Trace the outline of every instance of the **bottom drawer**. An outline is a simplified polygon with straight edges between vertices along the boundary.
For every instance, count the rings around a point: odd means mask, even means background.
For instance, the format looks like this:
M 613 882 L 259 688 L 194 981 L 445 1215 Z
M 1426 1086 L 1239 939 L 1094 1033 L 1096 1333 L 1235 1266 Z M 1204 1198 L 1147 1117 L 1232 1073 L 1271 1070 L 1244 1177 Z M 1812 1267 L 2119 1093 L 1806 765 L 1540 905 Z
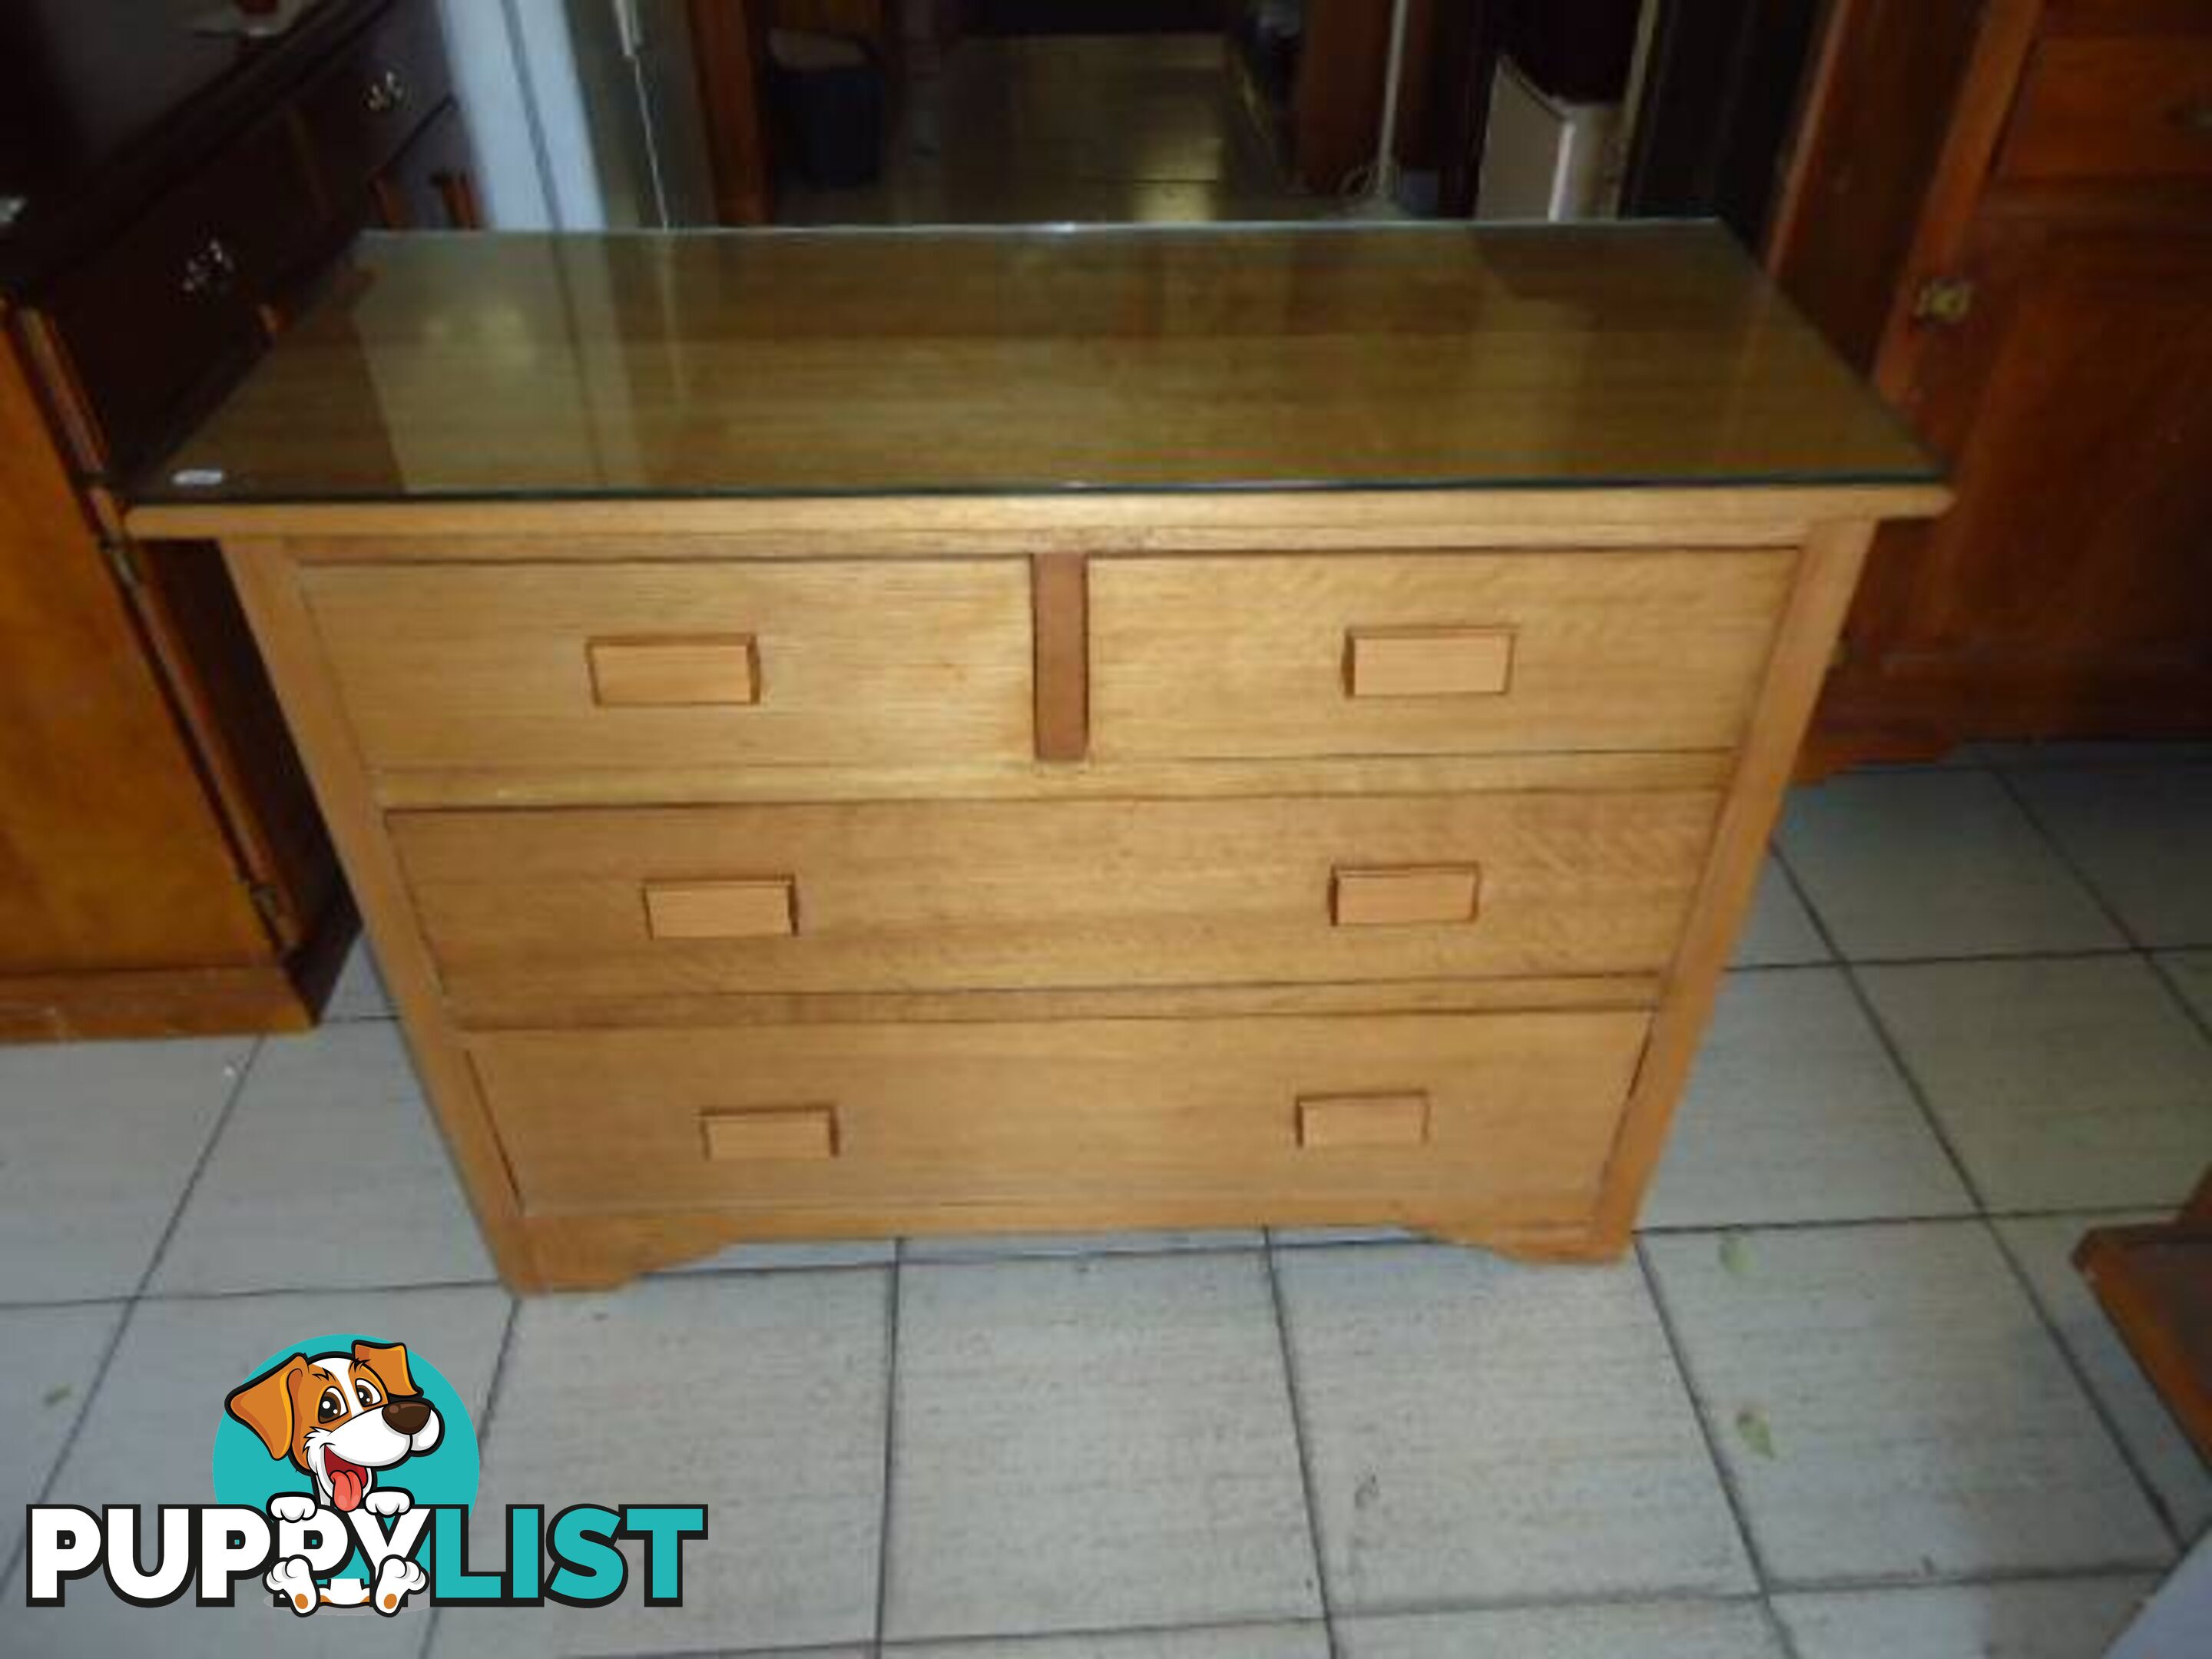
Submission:
M 846 1024 L 713 1031 L 636 1030 L 488 1035 L 472 1040 L 474 1060 L 529 1212 L 548 1214 L 702 1206 L 760 1210 L 978 1205 L 1231 1200 L 1262 1219 L 1271 1200 L 1343 1204 L 1347 1216 L 1477 1214 L 1502 1222 L 1567 1222 L 1589 1212 L 1649 1024 L 1645 1012 L 1530 1012 L 1202 1019 L 1094 1019 L 1026 1024 Z

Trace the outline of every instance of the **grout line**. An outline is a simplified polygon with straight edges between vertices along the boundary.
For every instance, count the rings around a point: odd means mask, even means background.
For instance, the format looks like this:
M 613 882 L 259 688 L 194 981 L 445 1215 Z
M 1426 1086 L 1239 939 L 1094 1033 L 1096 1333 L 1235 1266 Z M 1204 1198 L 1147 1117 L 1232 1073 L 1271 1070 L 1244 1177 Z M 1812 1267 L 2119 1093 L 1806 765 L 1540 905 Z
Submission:
M 1909 1064 L 1898 1042 L 1881 1018 L 1859 971 L 1859 965 L 1837 952 L 1846 986 L 1889 1061 L 1897 1071 L 1978 1214 L 1988 1214 L 1989 1203 L 1932 1104 L 1928 1090 Z M 1837 944 L 1826 922 L 1779 846 L 1773 848 L 1774 860 L 1805 906 L 1817 933 L 1832 951 Z
M 905 1254 L 904 1241 L 894 1240 L 892 1258 L 886 1278 L 884 1429 L 882 1458 L 882 1494 L 879 1517 L 876 1595 L 873 1618 L 873 1644 L 879 1649 L 884 1641 L 890 1584 L 893 1486 L 895 1479 L 902 1294 Z
M 489 1447 L 492 1421 L 500 1398 L 521 1305 L 519 1298 L 510 1292 L 507 1297 L 508 1307 L 490 1376 L 488 1381 L 483 1409 L 473 1424 L 481 1462 Z M 416 1651 L 419 1659 L 428 1659 L 444 1610 L 434 1603 L 428 1605 L 422 1643 Z
M 2120 1430 L 2117 1419 L 2091 1379 L 2082 1361 L 2066 1340 L 2052 1310 L 2046 1307 L 2031 1276 L 2000 1228 L 1989 1223 L 1986 1229 L 2012 1276 L 2037 1316 L 2038 1321 L 2058 1352 L 2065 1367 L 2152 1510 L 2178 1560 L 2190 1543 L 2138 1453 Z
M 1726 1592 L 1681 1588 L 1627 1587 L 1571 1593 L 1564 1592 L 1376 1602 L 1346 1616 L 1356 1621 L 1540 1610 L 1653 1607 L 1705 1608 L 1753 1606 L 1761 1599 L 1762 1592 L 1753 1590 Z
M 1998 1568 L 1971 1572 L 1924 1576 L 1909 1571 L 1893 1575 L 1864 1575 L 1781 1582 L 1768 1594 L 1771 1595 L 1805 1595 L 1936 1589 L 1966 1589 L 2039 1583 L 2070 1583 L 2118 1577 L 2162 1577 L 2175 1565 L 2170 1561 L 2163 1564 L 2112 1562 L 2060 1567 Z
M 2096 908 L 2131 948 L 2139 951 L 2146 947 L 2093 878 L 2037 811 L 2013 778 L 2001 769 L 1992 774 L 1998 786 L 2063 868 L 2090 897 Z
M 2212 1008 L 2202 1012 L 2184 990 L 2180 981 L 2166 957 L 2189 952 L 2193 947 L 2163 948 L 2145 953 L 2154 975 L 2163 982 L 2185 1018 L 2209 1040 L 2212 1042 Z
M 1273 1249 L 1261 1250 L 1261 1266 L 1266 1279 L 1282 1365 L 1285 1390 L 1306 1518 L 1309 1548 L 1314 1567 L 1316 1592 L 1325 1637 L 1332 1659 L 1339 1659 L 1340 1648 L 1322 1543 L 1321 1516 L 1310 1448 L 1305 1409 L 1291 1346 L 1283 1292 Z
M 1708 1414 L 1705 1395 L 1692 1369 L 1660 1284 L 1660 1277 L 1652 1266 L 1642 1239 L 1634 1243 L 1634 1255 L 1673 1364 L 1683 1388 L 1704 1446 L 1744 1549 L 1759 1594 L 1768 1593 L 1773 1582 L 1761 1548 L 1753 1531 L 1747 1506 L 1732 1469 L 1722 1452 L 1717 1428 Z
M 149 1289 L 205 1170 L 224 1134 L 264 1049 L 267 1040 L 257 1036 L 250 1047 L 215 1123 L 193 1165 L 168 1219 L 131 1297 L 133 1303 L 149 1297 Z
M 634 1282 L 660 1281 L 684 1282 L 757 1275 L 834 1274 L 880 1272 L 897 1261 L 897 1241 L 894 1240 L 891 1255 L 876 1259 L 844 1261 L 732 1263 L 726 1266 L 658 1269 L 638 1275 Z M 824 1239 L 810 1243 L 842 1243 L 854 1241 Z
M 1759 1607 L 1778 1650 L 1784 1659 L 1803 1659 L 1792 1632 L 1776 1606 L 1773 1595 L 1770 1593 L 1760 1596 Z
M 1972 1574 L 1911 1575 L 1794 1581 L 1767 1592 L 1704 1593 L 1691 1589 L 1634 1589 L 1589 1593 L 1380 1603 L 1347 1616 L 1363 1620 L 1437 1614 L 1504 1613 L 1526 1610 L 1656 1606 L 1684 1607 L 1771 1607 L 1776 1596 L 1918 1589 L 1971 1589 L 1990 1585 L 2083 1583 L 2104 1579 L 2157 1577 L 2161 1569 L 2146 1565 L 1993 1570 Z M 984 1648 L 1017 1645 L 1043 1641 L 1123 1637 L 1157 1638 L 1314 1628 L 1322 1621 L 1309 1618 L 1280 1618 L 1176 1624 L 1147 1624 L 941 1635 L 880 1644 L 881 1659 L 916 1658 L 944 1645 Z M 805 1659 L 805 1656 L 841 1656 L 869 1651 L 867 1644 L 832 1642 L 769 1647 L 647 1650 L 635 1659 L 701 1659 L 711 1654 L 725 1659 Z
M 49 1499 L 54 1484 L 84 1430 L 113 1360 L 201 1177 L 234 1112 L 266 1041 L 256 1036 L 247 1048 L 223 1102 L 133 1290 L 123 1297 L 101 1299 L 123 1302 L 123 1310 L 84 1389 L 82 1402 L 31 1501 L 39 1504 Z M 28 1542 L 27 1530 L 9 1558 L 8 1577 L 12 1583 Z
M 520 1298 L 509 1292 L 507 1313 L 487 1389 L 481 1419 L 475 1425 L 480 1451 L 488 1444 L 495 1413 L 499 1401 L 521 1305 Z
M 1636 1607 L 1754 1607 L 1776 1596 L 1918 1589 L 1971 1589 L 1993 1585 L 2080 1583 L 2107 1579 L 2157 1577 L 2166 1569 L 2147 1564 L 1992 1570 L 1968 1574 L 1867 1576 L 1783 1582 L 1769 1591 L 1702 1592 L 1695 1589 L 1643 1587 L 1587 1592 L 1378 1602 L 1341 1615 L 1350 1622 L 1425 1616 Z M 941 1645 L 981 1647 L 1111 1637 L 1161 1637 L 1243 1631 L 1312 1628 L 1322 1622 L 1308 1617 L 1182 1624 L 1070 1627 L 945 1634 L 881 1645 L 884 1659 L 902 1655 L 918 1656 Z M 830 1644 L 801 1648 L 683 1650 L 683 1653 L 711 1652 L 730 1659 L 767 1659 L 767 1656 L 852 1652 L 854 1644 Z M 679 1655 L 655 1655 L 655 1659 L 679 1659 Z
M 1754 973 L 1796 971 L 1812 968 L 1853 965 L 1872 968 L 1933 967 L 2014 963 L 2040 960 L 2097 960 L 2142 955 L 2141 948 L 2128 944 L 2106 946 L 2081 946 L 2060 950 L 2041 949 L 1891 956 L 1867 954 L 1850 957 L 1838 951 L 1829 959 L 1730 964 L 1729 973 Z M 1824 939 L 1827 937 L 1825 928 L 1816 921 Z M 2179 945 L 2170 949 L 2185 950 L 2193 947 Z
M 1929 1094 L 1878 1012 L 1858 973 L 1858 963 L 1838 955 L 1845 982 L 1976 1208 L 1976 1215 L 1946 1219 L 1979 1221 L 2027 1300 L 2045 1334 L 2055 1348 L 2158 1520 L 2162 1532 L 2178 1550 L 2185 1544 L 2161 1494 L 2118 1428 L 2117 1424 L 1995 1222 L 2033 1214 L 2064 1214 L 2069 1212 L 2029 1212 L 1993 1210 L 1934 1107 Z M 2075 879 L 2089 890 L 2094 901 L 2128 939 L 2133 936 L 2002 775 L 1997 781 Z M 1836 943 L 1808 894 L 1778 846 L 1772 848 L 1774 860 L 1802 902 L 1822 941 L 1833 950 Z M 2064 954 L 2148 957 L 2138 945 L 2125 950 Z M 2070 1213 L 2109 1212 L 2114 1206 L 2108 1204 Z
M 147 1291 L 134 1300 L 165 1304 L 196 1303 L 295 1295 L 352 1296 L 425 1291 L 501 1288 L 501 1282 L 495 1277 L 454 1279 L 435 1279 L 368 1284 L 295 1284 L 215 1291 Z

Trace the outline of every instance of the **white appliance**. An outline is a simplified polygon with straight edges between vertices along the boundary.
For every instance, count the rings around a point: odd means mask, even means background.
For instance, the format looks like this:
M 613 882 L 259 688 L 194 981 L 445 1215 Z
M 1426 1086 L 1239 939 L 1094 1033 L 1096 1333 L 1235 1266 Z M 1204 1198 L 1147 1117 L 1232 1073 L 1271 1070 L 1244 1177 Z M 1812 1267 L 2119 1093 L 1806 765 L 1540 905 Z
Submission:
M 1559 100 L 1535 85 L 1509 57 L 1500 59 L 1494 82 L 1480 171 L 1476 216 L 1480 220 L 1567 220 L 1601 216 L 1609 212 L 1617 185 L 1614 143 L 1620 123 L 1620 107 L 1614 104 L 1577 104 Z

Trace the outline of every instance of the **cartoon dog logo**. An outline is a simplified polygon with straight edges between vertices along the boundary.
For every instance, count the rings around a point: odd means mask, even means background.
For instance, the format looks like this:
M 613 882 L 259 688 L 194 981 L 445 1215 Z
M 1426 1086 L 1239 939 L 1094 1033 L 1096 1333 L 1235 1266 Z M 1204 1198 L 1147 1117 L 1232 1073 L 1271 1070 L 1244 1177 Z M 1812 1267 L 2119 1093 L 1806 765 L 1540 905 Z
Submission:
M 412 1496 L 400 1486 L 380 1485 L 380 1474 L 436 1447 L 444 1431 L 440 1414 L 413 1383 L 405 1346 L 355 1341 L 349 1352 L 293 1356 L 235 1389 L 226 1398 L 227 1411 L 257 1434 L 272 1459 L 288 1459 L 313 1479 L 315 1495 L 282 1492 L 270 1500 L 270 1513 L 278 1521 L 305 1522 L 321 1506 L 345 1514 L 360 1508 L 384 1518 L 403 1515 L 413 1506 Z M 395 1555 L 380 1566 L 373 1590 L 353 1579 L 318 1587 L 306 1556 L 280 1559 L 266 1575 L 266 1584 L 303 1615 L 323 1605 L 356 1606 L 367 1601 L 382 1613 L 393 1613 L 428 1582 L 421 1565 Z

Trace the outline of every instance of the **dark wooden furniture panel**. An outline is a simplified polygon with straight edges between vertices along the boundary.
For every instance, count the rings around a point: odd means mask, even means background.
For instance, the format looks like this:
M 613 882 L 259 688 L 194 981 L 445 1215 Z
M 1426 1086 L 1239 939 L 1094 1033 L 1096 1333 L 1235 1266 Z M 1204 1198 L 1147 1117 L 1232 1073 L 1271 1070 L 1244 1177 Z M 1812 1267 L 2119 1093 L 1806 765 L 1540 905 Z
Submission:
M 394 5 L 311 83 L 299 100 L 305 136 L 335 198 L 341 204 L 404 148 L 428 117 L 441 110 L 453 94 L 435 7 L 420 3 Z
M 2212 1462 L 2212 1172 L 2208 1172 L 2182 1213 L 2166 1224 L 2097 1227 L 2081 1239 L 2073 1259 L 2149 1381 L 2201 1456 Z
M 0 546 L 36 545 L 64 555 L 43 561 L 0 558 L 0 651 L 9 690 L 0 747 L 0 974 L 178 966 L 193 961 L 246 963 L 267 947 L 250 907 L 240 905 L 219 825 L 169 716 L 161 686 L 58 457 L 52 451 L 19 360 L 0 356 Z M 21 1018 L 0 992 L 0 1031 Z
M 150 26 L 122 37 L 101 9 L 45 11 L 6 30 L 36 138 L 29 172 L 0 153 L 0 185 L 26 191 L 31 204 L 0 240 L 0 1039 L 292 1029 L 312 1023 L 356 925 L 319 816 L 218 554 L 205 543 L 142 543 L 120 528 L 135 478 L 236 381 L 363 223 L 464 227 L 477 222 L 467 147 L 432 0 L 325 0 L 277 44 L 250 52 Z
M 448 101 L 372 184 L 379 223 L 390 229 L 464 230 L 479 228 L 483 222 L 465 128 L 459 107 Z
M 58 275 L 37 303 L 40 315 L 51 322 L 77 396 L 96 422 L 97 452 L 80 458 L 86 469 L 104 471 L 127 470 L 173 435 L 180 409 L 200 390 L 245 367 L 265 340 L 256 298 L 280 284 L 305 254 L 301 231 L 322 218 L 314 188 L 289 123 L 279 115 L 258 123 L 99 255 Z
M 2156 35 L 2049 38 L 2039 43 L 2030 63 L 1998 166 L 2000 176 L 2008 180 L 2158 175 L 2212 177 L 2212 36 Z
M 1860 759 L 1931 756 L 1965 738 L 2184 735 L 2212 730 L 2212 8 L 2154 0 L 2014 0 L 1911 7 L 1838 0 L 1812 82 L 1790 189 L 1768 250 L 1780 281 L 1954 468 L 1959 503 L 1942 522 L 1887 529 L 1875 544 L 1803 765 L 1813 775 Z

